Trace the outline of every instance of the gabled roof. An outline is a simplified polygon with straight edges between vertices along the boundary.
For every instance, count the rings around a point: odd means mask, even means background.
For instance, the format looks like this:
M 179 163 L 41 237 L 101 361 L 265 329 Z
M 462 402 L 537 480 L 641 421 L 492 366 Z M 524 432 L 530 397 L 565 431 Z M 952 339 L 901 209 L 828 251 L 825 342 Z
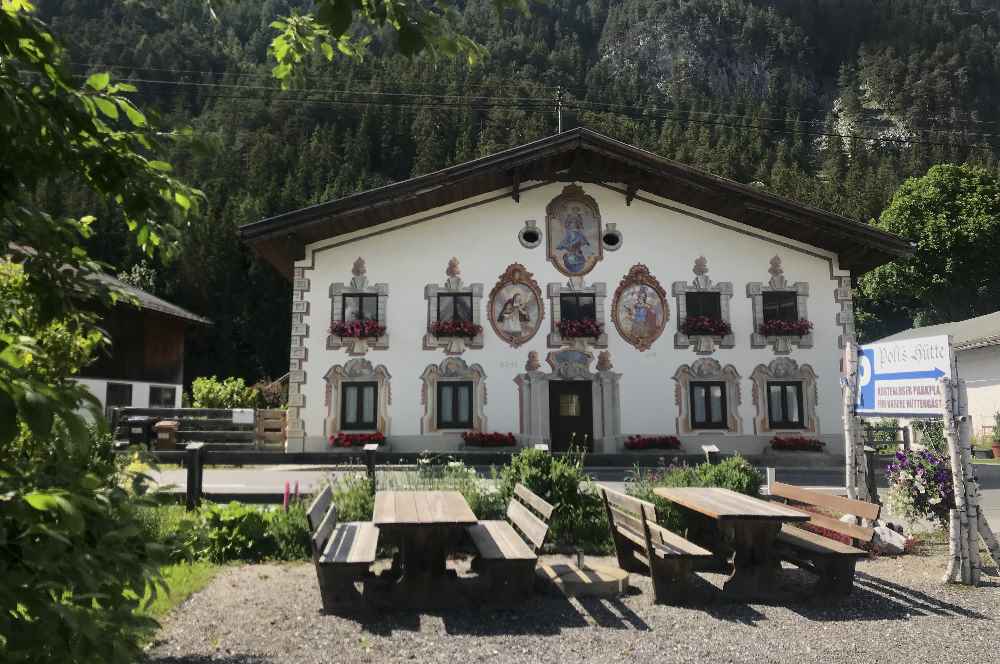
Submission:
M 580 127 L 491 155 L 414 178 L 247 224 L 240 228 L 240 237 L 288 278 L 292 273 L 293 261 L 304 257 L 304 245 L 490 192 L 507 189 L 516 200 L 520 183 L 531 181 L 558 182 L 625 183 L 628 202 L 637 192 L 647 192 L 839 254 L 840 266 L 858 275 L 882 263 L 913 254 L 910 241 L 860 222 L 830 212 L 807 206 L 657 155 Z
M 1000 345 L 1000 311 L 960 321 L 913 328 L 885 337 L 877 342 L 894 341 L 930 336 L 951 335 L 954 350 L 960 351 L 983 347 Z
M 143 290 L 125 283 L 114 277 L 105 273 L 97 273 L 94 277 L 104 283 L 135 297 L 142 309 L 156 312 L 176 318 L 206 325 L 213 325 L 211 321 Z

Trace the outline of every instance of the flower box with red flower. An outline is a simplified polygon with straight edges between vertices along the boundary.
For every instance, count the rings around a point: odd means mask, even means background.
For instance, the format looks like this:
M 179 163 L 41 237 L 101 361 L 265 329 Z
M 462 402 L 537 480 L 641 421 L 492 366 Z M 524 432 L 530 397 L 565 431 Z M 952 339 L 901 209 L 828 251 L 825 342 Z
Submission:
M 386 438 L 384 434 L 380 432 L 364 433 L 354 433 L 340 432 L 329 437 L 329 446 L 332 448 L 345 448 L 362 447 L 368 444 L 376 444 L 381 446 L 386 442 Z
M 330 330 L 330 334 L 344 338 L 377 338 L 383 336 L 386 330 L 385 326 L 379 324 L 377 320 L 353 320 L 349 321 L 337 321 L 332 324 Z
M 821 452 L 825 446 L 825 443 L 817 439 L 804 436 L 775 436 L 770 443 L 772 449 L 780 451 L 810 451 Z
M 580 320 L 561 320 L 556 324 L 560 335 L 564 338 L 599 338 L 603 333 L 603 325 L 592 319 L 584 319 Z
M 482 333 L 482 326 L 469 321 L 460 321 L 436 321 L 430 324 L 429 328 L 429 332 L 436 337 L 459 337 L 473 339 Z
M 462 434 L 463 441 L 467 446 L 476 447 L 513 447 L 517 445 L 517 440 L 513 433 L 489 433 L 483 432 L 467 431 Z
M 732 329 L 730 324 L 726 321 L 717 318 L 706 316 L 688 316 L 681 326 L 681 331 L 684 335 L 691 336 L 704 336 L 723 337 L 732 334 Z
M 627 450 L 679 450 L 681 446 L 680 440 L 675 436 L 670 435 L 656 436 L 631 435 L 626 438 L 624 445 Z
M 758 329 L 760 334 L 767 337 L 774 336 L 805 336 L 809 334 L 813 328 L 813 324 L 808 319 L 800 319 L 796 321 L 776 320 L 768 320 L 761 323 Z

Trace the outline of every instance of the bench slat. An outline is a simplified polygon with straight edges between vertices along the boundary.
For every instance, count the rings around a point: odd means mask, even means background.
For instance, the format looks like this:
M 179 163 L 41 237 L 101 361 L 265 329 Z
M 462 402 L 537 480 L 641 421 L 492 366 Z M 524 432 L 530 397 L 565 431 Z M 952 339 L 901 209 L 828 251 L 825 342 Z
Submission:
M 645 537 L 641 519 L 633 515 L 622 511 L 613 505 L 609 505 L 615 525 L 621 528 L 629 530 L 636 534 L 640 539 Z
M 784 524 L 776 540 L 781 544 L 789 545 L 796 549 L 803 551 L 809 556 L 826 557 L 844 556 L 849 557 L 864 558 L 868 556 L 867 552 L 822 536 L 804 530 L 790 525 Z
M 851 514 L 872 521 L 877 520 L 881 509 L 879 505 L 832 495 L 788 484 L 773 481 L 769 486 L 770 495 L 793 500 L 799 502 L 826 508 L 841 512 Z
M 345 522 L 336 527 L 331 535 L 320 559 L 320 564 L 370 564 L 375 562 L 379 530 L 372 522 Z
M 629 540 L 643 551 L 646 551 L 646 545 L 644 537 L 626 528 L 624 528 L 620 525 L 617 524 L 614 526 L 617 533 Z
M 535 550 L 539 549 L 543 543 L 548 530 L 548 525 L 533 514 L 523 505 L 513 498 L 510 502 L 506 513 L 511 522 L 515 525 L 534 546 Z
M 698 558 L 710 558 L 714 556 L 711 552 L 675 533 L 655 523 L 647 521 L 647 525 L 650 529 L 651 539 L 655 551 L 661 558 L 664 551 L 671 557 Z
M 555 507 L 521 484 L 517 484 L 514 489 L 515 495 L 521 499 L 526 504 L 540 514 L 542 518 L 547 520 L 551 518 L 552 513 Z
M 874 529 L 860 526 L 850 523 L 846 523 L 834 518 L 818 514 L 810 513 L 810 522 L 808 523 L 834 531 L 846 536 L 865 542 L 871 542 L 874 537 L 875 533 Z
M 309 526 L 311 532 L 315 532 L 332 501 L 332 490 L 328 484 L 325 489 L 318 494 L 309 507 L 307 513 L 307 519 Z
M 521 538 L 509 523 L 505 521 L 480 521 L 479 523 L 467 527 L 466 531 L 472 540 L 481 558 L 488 560 L 536 560 L 537 556 Z
M 320 524 L 313 533 L 311 538 L 314 554 L 319 555 L 325 550 L 329 539 L 336 525 L 336 505 L 331 505 Z
M 623 511 L 638 516 L 643 513 L 643 507 L 645 507 L 655 514 L 655 507 L 652 503 L 638 499 L 616 491 L 602 487 L 601 489 L 606 497 L 609 503 L 617 507 Z

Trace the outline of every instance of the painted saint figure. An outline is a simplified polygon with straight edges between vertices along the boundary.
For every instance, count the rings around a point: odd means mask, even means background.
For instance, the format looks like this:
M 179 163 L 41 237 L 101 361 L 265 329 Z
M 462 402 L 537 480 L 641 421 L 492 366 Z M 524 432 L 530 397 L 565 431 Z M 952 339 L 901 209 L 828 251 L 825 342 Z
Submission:
M 657 309 L 654 305 L 649 303 L 647 288 L 641 288 L 636 294 L 634 302 L 625 305 L 626 319 L 630 321 L 630 334 L 637 338 L 645 338 L 655 335 L 658 327 L 658 314 Z
M 590 243 L 584 233 L 584 222 L 580 207 L 575 204 L 563 220 L 564 232 L 563 238 L 555 249 L 567 252 L 563 257 L 563 263 L 568 270 L 575 272 L 582 270 L 586 264 L 586 258 L 584 254 L 584 247 L 589 247 Z
M 525 331 L 524 326 L 530 322 L 530 317 L 527 304 L 522 302 L 521 293 L 515 292 L 503 305 L 496 321 L 501 324 L 501 330 L 516 339 L 522 335 Z

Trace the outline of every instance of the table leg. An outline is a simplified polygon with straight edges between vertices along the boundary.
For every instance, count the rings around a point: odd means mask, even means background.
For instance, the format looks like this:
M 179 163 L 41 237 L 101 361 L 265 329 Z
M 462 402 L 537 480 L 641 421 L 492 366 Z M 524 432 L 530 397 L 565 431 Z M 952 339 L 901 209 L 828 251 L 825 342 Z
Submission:
M 720 523 L 720 530 L 724 541 L 732 554 L 732 573 L 722 586 L 726 592 L 738 596 L 757 596 L 773 588 L 777 572 L 780 568 L 780 563 L 773 553 L 773 544 L 781 527 L 780 523 L 765 521 L 734 521 Z
M 450 528 L 424 527 L 401 532 L 399 538 L 400 575 L 391 588 L 392 598 L 390 604 L 397 607 L 416 608 L 441 608 L 454 606 L 461 603 L 461 596 L 456 572 L 447 568 L 447 552 L 454 535 Z

